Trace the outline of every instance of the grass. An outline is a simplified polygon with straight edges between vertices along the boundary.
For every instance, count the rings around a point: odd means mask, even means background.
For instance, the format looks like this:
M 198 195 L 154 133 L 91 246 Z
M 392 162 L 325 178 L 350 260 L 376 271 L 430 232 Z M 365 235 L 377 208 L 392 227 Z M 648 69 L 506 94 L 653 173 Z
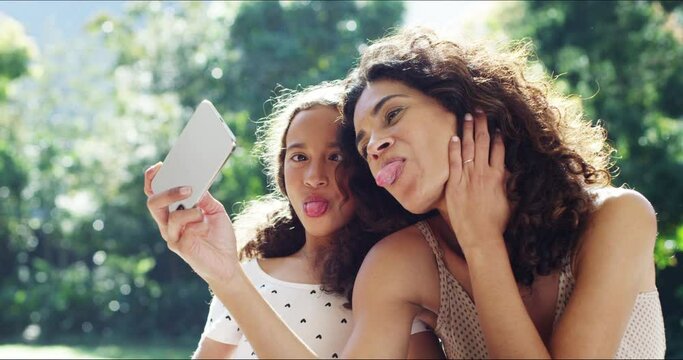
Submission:
M 175 341 L 171 340 L 165 342 L 155 341 L 148 344 L 141 343 L 137 339 L 135 342 L 129 341 L 124 341 L 108 344 L 76 344 L 70 341 L 60 344 L 24 344 L 20 343 L 0 345 L 0 359 L 80 359 L 127 358 L 150 359 L 189 359 L 197 343 L 186 340 Z

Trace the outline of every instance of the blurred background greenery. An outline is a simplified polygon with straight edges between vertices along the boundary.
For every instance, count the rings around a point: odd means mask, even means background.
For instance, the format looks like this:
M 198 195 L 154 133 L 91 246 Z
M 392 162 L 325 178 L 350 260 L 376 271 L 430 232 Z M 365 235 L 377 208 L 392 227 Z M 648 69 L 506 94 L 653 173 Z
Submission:
M 34 357 L 189 357 L 202 330 L 210 298 L 206 285 L 179 258 L 168 251 L 146 209 L 141 177 L 146 167 L 162 159 L 196 105 L 203 97 L 212 100 L 236 133 L 240 146 L 211 190 L 230 209 L 237 210 L 240 202 L 267 192 L 261 166 L 250 153 L 258 120 L 270 111 L 269 98 L 278 84 L 288 88 L 343 77 L 354 63 L 367 40 L 380 37 L 389 29 L 404 23 L 406 3 L 398 2 L 362 2 L 194 2 L 180 3 L 132 2 L 118 15 L 101 14 L 89 19 L 82 35 L 89 40 L 75 47 L 55 46 L 39 48 L 20 23 L 0 11 L 0 310 L 0 345 L 0 356 L 16 357 L 39 345 L 66 344 L 68 351 L 53 345 L 51 352 L 34 352 Z M 683 247 L 683 97 L 683 3 L 653 1 L 559 2 L 500 3 L 483 21 L 488 36 L 497 39 L 532 39 L 544 70 L 558 77 L 558 85 L 564 93 L 579 94 L 589 117 L 605 125 L 618 152 L 615 160 L 620 170 L 614 184 L 626 184 L 647 196 L 657 210 L 660 230 L 655 253 L 660 294 L 666 324 L 668 357 L 683 357 L 683 274 L 680 251 Z

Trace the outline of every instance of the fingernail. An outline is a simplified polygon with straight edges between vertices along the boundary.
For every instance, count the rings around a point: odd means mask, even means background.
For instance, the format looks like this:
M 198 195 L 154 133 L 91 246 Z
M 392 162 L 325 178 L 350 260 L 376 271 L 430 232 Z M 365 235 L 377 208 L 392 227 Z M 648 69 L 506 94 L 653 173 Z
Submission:
M 152 170 L 152 169 L 156 167 L 160 164 L 162 163 L 160 161 L 155 164 L 149 167 L 145 170 L 145 174 L 146 174 Z
M 480 108 L 479 107 L 475 108 L 474 112 L 478 114 L 482 114 L 483 112 L 484 111 Z
M 192 189 L 190 186 L 182 186 L 179 191 L 181 195 L 189 195 L 191 193 Z
M 473 117 L 470 113 L 466 113 L 468 114 L 465 114 L 464 119 L 466 121 L 473 121 Z
M 459 137 L 456 135 L 455 135 L 451 137 L 451 141 L 455 143 L 459 141 Z

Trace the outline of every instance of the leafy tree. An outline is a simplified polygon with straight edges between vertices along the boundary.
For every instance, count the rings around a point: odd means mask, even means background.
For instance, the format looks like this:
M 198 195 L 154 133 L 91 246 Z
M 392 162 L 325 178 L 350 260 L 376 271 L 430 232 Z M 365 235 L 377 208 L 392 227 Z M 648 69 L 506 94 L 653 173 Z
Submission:
M 28 72 L 29 63 L 31 58 L 35 56 L 36 50 L 35 44 L 29 39 L 20 23 L 9 17 L 0 14 L 0 101 L 6 101 L 7 95 L 7 89 L 10 82 L 24 75 Z
M 399 23 L 403 10 L 402 3 L 322 2 L 238 2 L 185 3 L 131 2 L 122 16 L 99 15 L 87 24 L 88 37 L 68 43 L 80 51 L 69 51 L 65 44 L 55 44 L 31 61 L 41 67 L 41 75 L 19 80 L 15 67 L 5 72 L 3 53 L 20 54 L 0 41 L 0 75 L 14 79 L 0 104 L 13 110 L 0 112 L 1 125 L 21 124 L 21 131 L 0 134 L 0 267 L 1 339 L 24 332 L 26 339 L 36 338 L 27 329 L 40 329 L 43 340 L 67 334 L 89 334 L 105 340 L 115 336 L 197 336 L 203 324 L 209 292 L 204 283 L 177 257 L 167 250 L 146 210 L 141 178 L 144 168 L 162 159 L 196 105 L 204 98 L 211 99 L 237 134 L 239 147 L 211 191 L 228 207 L 266 192 L 261 166 L 250 153 L 258 120 L 270 110 L 268 100 L 278 83 L 290 88 L 343 77 L 357 56 L 359 45 Z M 114 59 L 102 54 L 102 43 Z M 29 58 L 18 66 L 29 68 Z M 1 25 L 0 39 L 7 33 Z
M 164 311 L 178 313 L 177 308 L 182 305 L 189 317 L 180 328 L 175 318 L 170 321 L 157 318 L 155 325 L 164 327 L 168 333 L 198 332 L 203 320 L 202 304 L 206 302 L 208 294 L 205 287 L 177 257 L 169 255 L 149 221 L 140 221 L 149 218 L 140 200 L 141 170 L 163 156 L 194 107 L 204 98 L 212 99 L 237 135 L 239 148 L 228 163 L 213 189 L 214 194 L 230 209 L 233 204 L 266 193 L 261 166 L 250 153 L 258 120 L 268 112 L 267 101 L 277 84 L 292 87 L 343 77 L 357 55 L 357 45 L 399 22 L 403 8 L 401 3 L 360 4 L 349 2 L 278 3 L 270 2 L 247 2 L 243 3 L 186 3 L 160 6 L 156 3 L 132 3 L 126 15 L 120 18 L 99 17 L 90 23 L 90 29 L 97 31 L 111 26 L 115 30 L 103 33 L 105 41 L 118 58 L 114 73 L 127 71 L 137 84 L 132 92 L 147 97 L 172 96 L 184 108 L 183 116 L 165 121 L 172 124 L 166 133 L 147 132 L 139 138 L 155 146 L 149 157 L 130 167 L 132 173 L 136 175 L 118 189 L 118 197 L 121 201 L 103 206 L 108 223 L 117 222 L 102 234 L 112 239 L 135 239 L 122 253 L 135 254 L 142 250 L 156 254 L 156 265 L 150 273 L 151 278 L 162 284 L 161 291 L 169 293 L 169 285 L 178 284 L 178 294 L 186 294 L 187 300 L 162 296 L 155 300 Z M 128 117 L 126 103 L 120 103 L 120 116 Z M 124 225 L 137 222 L 135 227 Z M 139 239 L 147 240 L 140 245 Z M 149 79 L 143 84 L 140 79 Z
M 15 288 L 16 274 L 14 270 L 22 259 L 15 256 L 18 250 L 26 247 L 32 243 L 32 239 L 22 220 L 24 214 L 21 204 L 21 192 L 27 186 L 29 169 L 25 159 L 15 145 L 22 136 L 22 127 L 15 110 L 7 100 L 8 94 L 12 93 L 13 81 L 28 74 L 30 61 L 36 54 L 36 47 L 26 34 L 21 24 L 10 18 L 0 14 L 0 130 L 0 198 L 0 265 L 0 304 L 7 304 L 4 311 L 15 317 L 21 315 L 21 309 L 14 305 L 22 300 L 25 294 L 10 290 Z M 15 325 L 10 322 L 7 327 Z

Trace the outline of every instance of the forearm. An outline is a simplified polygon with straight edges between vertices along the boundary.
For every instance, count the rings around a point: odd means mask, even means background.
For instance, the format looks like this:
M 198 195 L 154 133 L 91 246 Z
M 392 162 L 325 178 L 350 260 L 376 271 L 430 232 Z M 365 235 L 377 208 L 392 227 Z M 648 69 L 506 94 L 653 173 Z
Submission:
M 294 334 L 256 289 L 243 271 L 239 271 L 229 282 L 217 280 L 209 281 L 209 285 L 214 293 L 230 312 L 240 326 L 241 330 L 246 336 L 259 358 L 316 358 L 315 354 Z
M 471 280 L 473 294 L 480 322 L 488 348 L 490 358 L 549 358 L 550 354 L 528 314 L 521 297 L 511 268 L 506 248 L 501 235 L 500 241 L 491 242 L 483 247 L 464 249 Z

